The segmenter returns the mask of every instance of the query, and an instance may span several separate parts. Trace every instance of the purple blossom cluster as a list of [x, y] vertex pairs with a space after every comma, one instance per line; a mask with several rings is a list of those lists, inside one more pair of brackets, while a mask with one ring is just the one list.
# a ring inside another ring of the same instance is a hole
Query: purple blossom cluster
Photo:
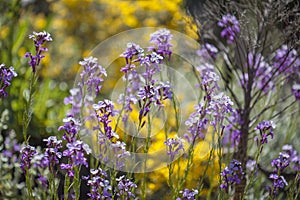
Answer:
[[280, 188], [281, 189], [288, 185], [287, 181], [285, 180], [284, 176], [280, 175], [283, 171], [290, 163], [289, 155], [286, 153], [284, 153], [280, 152], [279, 157], [273, 160], [272, 159], [271, 166], [275, 168], [274, 171], [269, 177], [272, 181], [272, 188], [269, 188], [270, 194], [271, 196], [275, 196], [278, 192]]
[[217, 94], [213, 95], [211, 101], [210, 100], [208, 106], [207, 110], [207, 114], [210, 114], [213, 118], [210, 123], [212, 124], [217, 131], [217, 126], [220, 125], [222, 126], [224, 118], [226, 113], [230, 113], [234, 110], [232, 109], [233, 103], [229, 97], [223, 93], [219, 93], [221, 94]]
[[45, 57], [42, 53], [49, 50], [47, 48], [43, 47], [46, 42], [52, 41], [50, 34], [45, 31], [41, 32], [33, 32], [33, 34], [29, 35], [29, 38], [33, 40], [35, 45], [35, 50], [36, 55], [32, 55], [32, 53], [28, 52], [25, 55], [26, 58], [30, 58], [30, 60], [28, 63], [32, 68], [33, 73], [37, 72], [36, 71], [36, 67], [40, 64], [41, 59], [42, 59]]
[[218, 86], [219, 77], [215, 72], [210, 70], [204, 71], [202, 69], [202, 72], [201, 77], [202, 81], [201, 85], [203, 89], [206, 94], [205, 99], [208, 99], [209, 102], [211, 100], [211, 96], [218, 90], [219, 90], [219, 84]]
[[225, 14], [227, 15], [223, 15], [221, 20], [217, 23], [219, 27], [223, 28], [223, 30], [221, 32], [221, 37], [225, 38], [226, 39], [228, 44], [232, 44], [234, 41], [236, 37], [236, 36], [240, 31], [240, 27], [239, 22], [235, 16], [230, 14]]
[[[83, 69], [80, 74], [81, 81], [80, 79], [80, 81], [76, 87], [70, 90], [70, 96], [64, 99], [64, 103], [67, 104], [65, 105], [70, 104], [72, 107], [68, 115], [70, 115], [74, 117], [78, 115], [83, 110], [81, 109], [86, 108], [93, 104], [93, 101], [95, 97], [99, 95], [102, 86], [101, 85], [104, 80], [102, 77], [107, 76], [106, 72], [104, 68], [98, 64], [97, 59], [98, 58], [91, 57], [87, 57], [89, 58], [84, 58], [84, 60], [79, 62]], [[96, 117], [93, 114], [92, 115], [92, 117]]]
[[257, 136], [254, 138], [257, 143], [257, 145], [262, 144], [260, 145], [268, 143], [268, 137], [271, 136], [272, 140], [274, 136], [274, 132], [273, 131], [276, 126], [273, 122], [274, 121], [268, 121], [264, 120], [257, 125], [254, 130], [258, 130], [259, 132], [259, 136]]
[[31, 168], [31, 162], [33, 158], [33, 156], [37, 153], [35, 147], [28, 145], [24, 146], [21, 150], [21, 156], [22, 154], [20, 168], [25, 172]]
[[169, 30], [165, 29], [162, 29], [155, 32], [150, 35], [150, 42], [156, 46], [152, 47], [149, 47], [149, 50], [153, 51], [162, 56], [165, 58], [167, 55], [169, 59], [172, 53], [173, 52], [169, 49], [173, 46], [170, 43], [171, 40], [173, 36], [171, 34]]
[[281, 48], [276, 51], [274, 57], [274, 62], [273, 64], [276, 69], [278, 69], [279, 73], [283, 73], [287, 75], [288, 77], [292, 74], [296, 72], [299, 72], [300, 63], [300, 59], [295, 49], [289, 49], [287, 45], [282, 45]]
[[88, 167], [88, 163], [86, 158], [85, 157], [86, 154], [90, 154], [91, 152], [91, 150], [88, 145], [82, 142], [83, 141], [76, 140], [75, 142], [66, 144], [67, 149], [64, 151], [63, 152], [63, 156], [67, 157], [68, 159], [68, 163], [66, 164], [61, 164], [61, 169], [64, 169], [68, 171], [68, 176], [70, 177], [74, 177], [74, 167], [83, 165], [87, 167]]
[[178, 137], [175, 138], [167, 138], [167, 139], [164, 143], [167, 147], [167, 154], [170, 158], [170, 161], [173, 161], [176, 155], [178, 155], [180, 152], [181, 151], [183, 152], [184, 150], [183, 141], [184, 140]]
[[[62, 147], [62, 140], [57, 140], [56, 136], [51, 136], [47, 139], [42, 140], [47, 143], [46, 144], [47, 148], [46, 147], [43, 159], [44, 160], [43, 164], [48, 167], [50, 168], [48, 169], [53, 169], [55, 165], [59, 163], [59, 159], [61, 159], [62, 155], [63, 154], [59, 151]], [[51, 173], [53, 173], [52, 171]]]
[[116, 116], [117, 112], [114, 108], [114, 105], [112, 101], [106, 99], [103, 101], [99, 101], [98, 104], [94, 104], [93, 107], [96, 113], [98, 121], [100, 124], [101, 125], [96, 128], [99, 130], [100, 130], [101, 134], [104, 135], [110, 140], [115, 137], [116, 138], [118, 139], [119, 137], [112, 129], [111, 124], [110, 126], [111, 121], [110, 117]]
[[190, 143], [196, 139], [197, 138], [205, 139], [204, 138], [204, 134], [205, 134], [209, 124], [209, 121], [207, 117], [206, 116], [206, 110], [202, 104], [200, 103], [199, 105], [195, 106], [195, 112], [194, 112], [190, 115], [188, 120], [185, 123], [185, 124], [188, 128], [188, 133], [190, 134], [185, 134], [184, 136]]
[[[170, 43], [172, 36], [169, 30], [163, 29], [151, 34], [150, 42], [155, 46], [149, 47], [147, 51], [143, 50], [139, 45], [132, 43], [128, 43], [127, 48], [120, 56], [125, 58], [127, 64], [120, 70], [125, 73], [124, 80], [126, 83], [126, 92], [120, 95], [118, 99], [118, 103], [123, 104], [125, 112], [122, 117], [123, 122], [126, 124], [129, 114], [132, 110], [131, 105], [139, 103], [140, 109], [139, 119], [142, 123], [142, 118], [146, 116], [149, 111], [152, 103], [159, 106], [163, 105], [161, 101], [167, 99], [171, 99], [172, 95], [171, 88], [168, 82], [164, 83], [160, 82], [152, 77], [161, 71], [159, 64], [160, 64], [164, 61], [166, 57], [170, 57], [172, 52], [170, 49], [172, 45]], [[142, 72], [138, 74], [137, 68], [137, 64], [142, 71]]]
[[[167, 99], [172, 99], [173, 95], [169, 82], [164, 83], [160, 82], [159, 84], [155, 86], [151, 84], [150, 85], [146, 85], [138, 91], [138, 101], [140, 109], [139, 114], [139, 121], [142, 122], [142, 119], [148, 114], [150, 110], [152, 105], [156, 106], [163, 107], [163, 101]], [[144, 123], [140, 126], [143, 127]]]
[[12, 78], [17, 76], [17, 74], [12, 66], [8, 68], [4, 66], [6, 65], [4, 64], [0, 64], [0, 98], [3, 98], [7, 96], [9, 94], [5, 91], [11, 84]]
[[187, 189], [183, 189], [185, 190], [178, 192], [180, 193], [182, 197], [179, 197], [175, 199], [178, 200], [192, 200], [197, 199], [196, 196], [199, 193], [198, 190], [194, 189], [191, 190]]
[[137, 185], [133, 182], [130, 180], [125, 178], [125, 176], [121, 176], [115, 180], [118, 182], [116, 189], [116, 195], [121, 199], [133, 199], [135, 198], [135, 194], [133, 192], [134, 189], [137, 188]]
[[298, 152], [292, 147], [294, 146], [288, 145], [284, 145], [282, 148], [282, 152], [283, 152], [289, 155], [290, 165], [290, 166], [293, 170], [298, 172], [299, 170], [300, 172], [300, 155], [298, 155]]
[[107, 176], [107, 173], [100, 168], [98, 169], [90, 169], [90, 176], [84, 177], [83, 178], [83, 179], [88, 180], [87, 185], [90, 186], [90, 193], [86, 194], [93, 200], [108, 199], [112, 199], [112, 186], [111, 186]]
[[60, 131], [64, 130], [64, 133], [62, 139], [66, 140], [69, 143], [75, 142], [77, 133], [78, 133], [79, 129], [81, 125], [80, 121], [71, 116], [68, 117], [63, 119], [64, 125], [59, 127], [58, 130]]
[[[118, 112], [114, 109], [114, 105], [112, 101], [106, 99], [106, 100], [97, 102], [99, 104], [94, 104], [93, 107], [96, 113], [99, 124], [99, 126], [93, 128], [96, 130], [99, 130], [98, 138], [98, 142], [100, 150], [99, 158], [106, 163], [110, 163], [113, 166], [118, 169], [124, 168], [124, 160], [130, 153], [126, 149], [126, 145], [124, 142], [118, 141], [119, 135], [114, 131], [110, 125], [111, 121], [110, 117], [115, 116]], [[115, 159], [110, 159], [113, 157]]]
[[233, 185], [234, 184], [240, 184], [242, 176], [244, 175], [244, 173], [242, 169], [241, 162], [237, 161], [238, 160], [234, 160], [230, 162], [229, 166], [225, 167], [225, 168], [220, 174], [222, 178], [222, 183], [220, 186], [223, 190], [224, 188], [227, 194], [229, 191], [229, 187]]
[[284, 145], [281, 152], [280, 152], [278, 157], [271, 161], [271, 164], [274, 169], [272, 175], [271, 173], [269, 177], [272, 181], [272, 186], [273, 187], [269, 188], [270, 194], [272, 196], [276, 196], [278, 193], [278, 191], [288, 185], [288, 184], [283, 175], [282, 175], [285, 169], [290, 166], [294, 171], [299, 172], [300, 170], [300, 157], [295, 149], [290, 145]]

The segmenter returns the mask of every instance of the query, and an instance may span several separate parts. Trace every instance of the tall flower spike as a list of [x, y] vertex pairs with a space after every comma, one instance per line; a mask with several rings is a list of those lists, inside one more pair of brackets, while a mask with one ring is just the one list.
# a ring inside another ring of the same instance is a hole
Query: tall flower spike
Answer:
[[1, 64], [0, 67], [0, 98], [6, 97], [9, 94], [5, 91], [11, 84], [12, 78], [17, 76], [17, 74], [12, 66], [10, 68], [6, 68], [5, 65], [6, 64]]
[[226, 39], [228, 44], [229, 44], [233, 43], [236, 37], [236, 36], [240, 31], [240, 27], [239, 22], [236, 17], [230, 14], [229, 14], [222, 16], [222, 19], [218, 22], [218, 26], [222, 28], [224, 28], [221, 32], [221, 36]]
[[28, 145], [24, 147], [23, 147], [21, 151], [22, 156], [21, 159], [21, 163], [20, 167], [25, 173], [25, 171], [30, 169], [31, 165], [31, 161], [34, 155], [37, 153], [35, 148], [29, 145]]
[[41, 52], [48, 51], [48, 49], [44, 47], [43, 47], [46, 41], [47, 42], [52, 41], [52, 39], [49, 33], [45, 31], [38, 33], [37, 32], [33, 32], [33, 34], [29, 35], [29, 38], [33, 40], [35, 45], [36, 55], [32, 55], [32, 53], [28, 52], [25, 55], [25, 57], [30, 58], [30, 60], [28, 63], [32, 68], [33, 73], [37, 72], [36, 71], [36, 67], [40, 64], [41, 59], [45, 56], [41, 54], [43, 53]]
[[223, 190], [224, 188], [227, 194], [229, 191], [229, 187], [233, 185], [234, 184], [238, 184], [241, 182], [241, 178], [244, 174], [243, 170], [242, 169], [241, 162], [237, 161], [238, 160], [234, 160], [230, 162], [229, 166], [228, 166], [220, 173], [222, 178], [222, 183], [220, 186]]

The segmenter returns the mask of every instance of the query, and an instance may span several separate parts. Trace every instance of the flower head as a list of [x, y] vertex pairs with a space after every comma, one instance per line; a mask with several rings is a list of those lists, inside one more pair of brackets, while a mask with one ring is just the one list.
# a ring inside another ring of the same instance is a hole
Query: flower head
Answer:
[[183, 140], [181, 138], [177, 137], [175, 138], [168, 138], [164, 143], [167, 147], [167, 155], [170, 156], [170, 161], [173, 161], [175, 157], [175, 156], [179, 154], [179, 152], [184, 150], [183, 144]]
[[220, 173], [222, 177], [223, 181], [223, 182], [220, 186], [221, 188], [226, 190], [227, 194], [228, 193], [229, 187], [234, 184], [239, 184], [241, 181], [241, 176], [245, 175], [242, 169], [241, 162], [237, 161], [238, 160], [234, 160], [230, 162], [229, 166], [228, 166]]
[[46, 41], [47, 42], [52, 41], [50, 34], [45, 31], [37, 33], [38, 32], [33, 32], [33, 34], [29, 35], [29, 38], [33, 40], [36, 48], [36, 55], [32, 55], [32, 53], [28, 52], [25, 55], [25, 57], [30, 58], [30, 60], [28, 63], [32, 68], [33, 73], [35, 73], [36, 69], [36, 68], [40, 63], [41, 59], [45, 56], [41, 54], [43, 53], [41, 52], [48, 51], [48, 49], [44, 47], [43, 47]]
[[12, 66], [8, 68], [4, 66], [6, 65], [4, 64], [0, 64], [0, 98], [6, 97], [9, 94], [5, 91], [11, 84], [12, 78], [17, 76], [17, 74]]
[[229, 44], [233, 43], [236, 37], [237, 33], [241, 32], [240, 31], [240, 27], [239, 22], [235, 16], [230, 14], [225, 14], [227, 15], [223, 15], [221, 20], [218, 22], [218, 26], [224, 29], [221, 31], [221, 35], [222, 37], [227, 39], [227, 43]]
[[33, 147], [29, 145], [26, 146], [21, 149], [21, 155], [22, 155], [21, 159], [21, 163], [20, 167], [25, 173], [25, 171], [30, 169], [31, 165], [31, 161], [33, 157], [37, 152], [35, 148], [36, 147]]

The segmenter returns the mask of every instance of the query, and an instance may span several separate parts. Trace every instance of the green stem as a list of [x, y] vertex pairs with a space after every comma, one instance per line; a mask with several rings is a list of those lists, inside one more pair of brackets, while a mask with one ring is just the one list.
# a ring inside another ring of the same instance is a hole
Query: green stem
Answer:
[[31, 73], [31, 76], [29, 86], [29, 93], [28, 100], [26, 96], [25, 99], [25, 109], [23, 115], [23, 135], [25, 144], [28, 145], [28, 142], [29, 138], [27, 138], [27, 133], [29, 124], [32, 118], [32, 109], [33, 101], [34, 87], [36, 83], [38, 75], [37, 77], [36, 73]]

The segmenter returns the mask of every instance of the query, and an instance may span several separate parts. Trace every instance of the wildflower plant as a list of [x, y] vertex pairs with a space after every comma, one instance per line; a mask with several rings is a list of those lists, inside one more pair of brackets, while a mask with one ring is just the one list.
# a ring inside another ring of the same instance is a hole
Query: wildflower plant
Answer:
[[[52, 37], [46, 31], [34, 33], [28, 37], [34, 41], [35, 53], [28, 52], [24, 55], [29, 61], [31, 77], [29, 87], [25, 92], [25, 105], [23, 119], [23, 145], [19, 144], [11, 137], [1, 141], [0, 153], [1, 169], [3, 163], [18, 168], [15, 174], [22, 173], [25, 178], [26, 191], [20, 186], [21, 193], [25, 192], [27, 199], [48, 198], [55, 199], [147, 199], [151, 194], [149, 172], [162, 168], [166, 180], [163, 194], [166, 199], [198, 199], [205, 195], [209, 198], [243, 199], [252, 197], [250, 193], [257, 190], [256, 180], [269, 181], [269, 187], [258, 192], [268, 194], [270, 199], [285, 197], [297, 200], [299, 193], [299, 153], [290, 145], [284, 145], [278, 157], [271, 161], [268, 168], [262, 164], [264, 154], [281, 134], [277, 129], [281, 127], [279, 117], [296, 108], [296, 103], [299, 99], [299, 59], [297, 45], [287, 40], [277, 40], [271, 46], [269, 29], [275, 23], [273, 9], [277, 5], [267, 1], [260, 5], [262, 9], [251, 9], [254, 3], [247, 3], [249, 12], [232, 12], [236, 9], [241, 9], [238, 4], [219, 6], [220, 2], [205, 5], [208, 12], [203, 12], [210, 21], [199, 30], [204, 37], [201, 46], [191, 52], [184, 46], [186, 41], [178, 39], [178, 34], [166, 29], [158, 29], [150, 35], [147, 45], [134, 41], [127, 42], [118, 53], [123, 65], [117, 69], [122, 74], [120, 80], [121, 90], [115, 89], [110, 96], [102, 91], [106, 80], [111, 75], [104, 61], [92, 55], [79, 61], [80, 69], [74, 86], [63, 102], [71, 107], [58, 130], [59, 134], [43, 139], [45, 148], [35, 147], [27, 132], [33, 112], [32, 108], [35, 89], [46, 47], [46, 43], [52, 41]], [[7, 90], [16, 74], [13, 68], [6, 68], [3, 63], [0, 67], [1, 83], [0, 98], [8, 96]], [[182, 69], [178, 70], [179, 51], [190, 65], [183, 62]], [[189, 103], [181, 99], [195, 93], [195, 102], [188, 97]], [[1, 120], [0, 131], [8, 129], [3, 124], [5, 120]], [[194, 10], [189, 10], [193, 16], [198, 17]], [[260, 20], [252, 21], [253, 16]], [[174, 119], [173, 123], [169, 123], [170, 118]], [[283, 90], [289, 87], [289, 93]], [[198, 176], [193, 176], [196, 169]], [[159, 143], [158, 147], [152, 144]]]
[[[254, 168], [263, 169], [260, 165], [263, 149], [269, 148], [269, 141], [283, 137], [274, 132], [275, 124], [280, 122], [280, 117], [289, 116], [293, 109], [297, 109], [299, 73], [299, 38], [289, 31], [283, 30], [298, 30], [297, 20], [291, 20], [282, 30], [279, 25], [287, 17], [295, 15], [295, 11], [289, 8], [289, 3], [298, 7], [295, 2], [284, 3], [280, 1], [243, 2], [242, 4], [235, 2], [229, 4], [220, 1], [203, 3], [188, 1], [187, 9], [198, 24], [199, 35], [203, 36], [201, 41], [203, 48], [209, 42], [214, 44], [218, 54], [211, 57], [223, 82], [223, 87], [231, 98], [235, 107], [235, 117], [225, 118], [229, 123], [224, 132], [227, 141], [233, 140], [228, 147], [228, 158], [238, 160], [241, 164], [241, 169], [245, 172], [247, 162], [249, 158], [255, 161]], [[254, 177], [258, 178], [253, 171], [240, 178], [233, 190], [233, 199], [246, 199]], [[287, 182], [278, 174], [269, 175], [266, 170], [262, 170], [274, 184], [273, 191], [283, 187]], [[254, 141], [258, 145], [252, 145]], [[201, 7], [203, 12], [199, 12]], [[229, 151], [233, 151], [231, 156]], [[259, 11], [255, 8], [260, 7]], [[290, 120], [294, 120], [291, 116]]]

